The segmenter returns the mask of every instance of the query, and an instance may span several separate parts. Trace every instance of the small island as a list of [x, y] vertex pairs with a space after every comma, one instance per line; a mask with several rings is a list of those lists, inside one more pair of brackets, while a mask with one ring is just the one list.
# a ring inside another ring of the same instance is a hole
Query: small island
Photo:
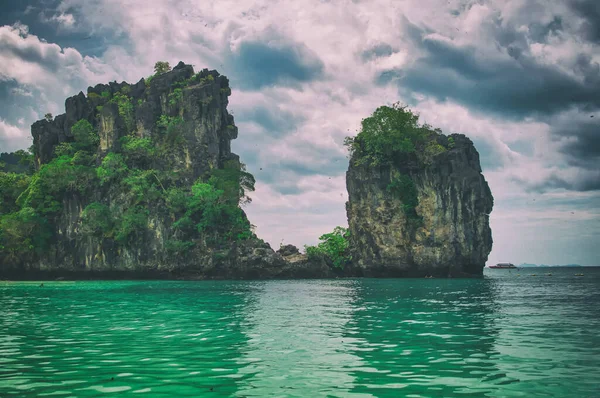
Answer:
[[28, 151], [2, 155], [0, 173], [0, 277], [13, 279], [60, 278], [152, 278], [213, 279], [324, 278], [351, 276], [397, 277], [448, 277], [481, 276], [492, 245], [489, 215], [493, 206], [493, 198], [481, 171], [479, 156], [471, 140], [460, 134], [445, 135], [439, 130], [418, 122], [418, 116], [398, 104], [379, 107], [370, 117], [363, 119], [360, 134], [345, 141], [351, 155], [347, 176], [349, 200], [346, 206], [349, 228], [338, 227], [320, 237], [319, 245], [306, 247], [304, 255], [294, 246], [282, 246], [277, 252], [255, 234], [242, 206], [251, 200], [248, 194], [254, 190], [255, 180], [238, 156], [231, 152], [231, 141], [239, 135], [232, 115], [228, 113], [229, 80], [216, 71], [205, 69], [196, 74], [192, 66], [181, 62], [171, 70], [167, 63], [158, 62], [154, 74], [134, 84], [113, 82], [99, 85], [66, 100], [66, 113], [54, 117], [50, 114], [32, 125], [33, 147]]

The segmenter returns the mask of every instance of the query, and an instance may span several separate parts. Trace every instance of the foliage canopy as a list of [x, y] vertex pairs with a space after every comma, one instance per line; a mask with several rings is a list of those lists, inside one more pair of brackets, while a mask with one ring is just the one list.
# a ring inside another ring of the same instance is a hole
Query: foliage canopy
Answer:
[[[251, 201], [247, 193], [254, 190], [255, 179], [238, 160], [226, 162], [222, 168], [215, 168], [206, 176], [191, 184], [171, 169], [164, 170], [164, 157], [183, 143], [184, 118], [162, 115], [156, 123], [156, 134], [151, 137], [141, 137], [131, 134], [121, 138], [117, 147], [107, 153], [98, 152], [99, 135], [90, 122], [83, 119], [74, 124], [71, 130], [72, 140], [54, 146], [55, 157], [30, 176], [33, 154], [23, 151], [2, 156], [12, 164], [20, 160], [27, 165], [13, 172], [4, 160], [0, 166], [0, 260], [14, 261], [34, 258], [47, 249], [56, 236], [56, 225], [66, 200], [75, 198], [86, 205], [80, 215], [78, 230], [81, 238], [91, 238], [101, 242], [111, 241], [121, 247], [142, 241], [151, 227], [151, 217], [160, 214], [172, 223], [169, 229], [171, 236], [165, 236], [165, 249], [171, 254], [182, 254], [202, 243], [225, 248], [232, 242], [247, 239], [253, 236], [250, 224], [240, 206]], [[115, 93], [110, 100], [118, 105], [119, 112], [130, 128], [133, 122], [133, 109], [130, 98], [123, 93]]]
[[[419, 124], [419, 116], [411, 111], [405, 106], [396, 103], [391, 106], [381, 106], [369, 117], [362, 120], [360, 133], [354, 137], [346, 137], [344, 144], [348, 147], [354, 165], [359, 166], [363, 165], [375, 167], [382, 166], [401, 166], [412, 159], [417, 161], [420, 165], [427, 166], [433, 163], [433, 159], [440, 154], [454, 147], [454, 139], [448, 139], [448, 149], [439, 143], [438, 139], [441, 135], [441, 130], [433, 128], [426, 124]], [[387, 192], [394, 195], [402, 201], [402, 207], [407, 217], [407, 221], [419, 221], [420, 217], [415, 210], [419, 203], [416, 186], [410, 175], [402, 174], [396, 176], [392, 175], [387, 188]]]
[[165, 73], [171, 70], [171, 68], [168, 62], [162, 61], [157, 61], [154, 66], [154, 70], [156, 74], [160, 74]]
[[442, 131], [438, 129], [432, 129], [428, 124], [420, 125], [418, 121], [419, 116], [411, 111], [405, 106], [396, 103], [391, 106], [381, 106], [369, 117], [362, 120], [360, 133], [354, 137], [346, 137], [344, 144], [348, 149], [356, 165], [364, 164], [374, 166], [397, 164], [407, 159], [407, 155], [415, 153], [422, 163], [431, 163], [432, 157], [444, 151], [444, 147], [437, 143], [435, 139]]
[[348, 252], [349, 247], [349, 243], [348, 239], [350, 235], [349, 231], [345, 228], [338, 226], [330, 233], [324, 234], [319, 237], [320, 242], [315, 246], [305, 246], [306, 253], [309, 258], [324, 258], [330, 262], [334, 267], [343, 268], [352, 259]]

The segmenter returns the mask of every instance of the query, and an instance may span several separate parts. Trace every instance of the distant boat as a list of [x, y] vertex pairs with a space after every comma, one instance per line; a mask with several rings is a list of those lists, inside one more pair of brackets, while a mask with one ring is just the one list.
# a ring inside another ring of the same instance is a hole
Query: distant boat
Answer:
[[497, 263], [499, 264], [489, 266], [489, 268], [506, 269], [513, 269], [517, 268], [514, 264], [510, 263]]

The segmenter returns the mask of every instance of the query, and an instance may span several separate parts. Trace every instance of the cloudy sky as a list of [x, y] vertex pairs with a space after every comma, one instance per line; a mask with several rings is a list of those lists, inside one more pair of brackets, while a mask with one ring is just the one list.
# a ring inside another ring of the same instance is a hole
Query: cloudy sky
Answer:
[[196, 69], [215, 69], [230, 78], [233, 92], [229, 105], [241, 133], [232, 146], [257, 179], [257, 189], [247, 211], [259, 234], [276, 248], [282, 243], [314, 244], [319, 235], [345, 223], [347, 153], [342, 144], [344, 136], [356, 134], [361, 119], [381, 105], [401, 101], [420, 113], [422, 120], [449, 133], [464, 133], [475, 142], [496, 203], [491, 217], [494, 245], [488, 264], [497, 262], [600, 265], [600, 3], [596, 0], [364, 0], [172, 0], [3, 0], [0, 6], [0, 152], [31, 146], [29, 126], [47, 112], [63, 114], [65, 98], [96, 84], [114, 80], [134, 82], [150, 74], [156, 60], [192, 63]]

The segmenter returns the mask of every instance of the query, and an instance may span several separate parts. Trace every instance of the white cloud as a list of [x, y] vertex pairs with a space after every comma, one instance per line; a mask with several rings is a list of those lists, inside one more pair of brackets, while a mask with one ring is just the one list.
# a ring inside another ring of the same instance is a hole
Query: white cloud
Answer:
[[15, 87], [17, 88], [13, 88], [11, 91], [12, 94], [19, 95], [25, 97], [33, 97], [33, 93], [25, 88], [21, 87]]
[[4, 119], [0, 118], [0, 152], [10, 152], [31, 146], [31, 137], [26, 129], [7, 123]]
[[316, 244], [319, 236], [332, 230], [336, 225], [347, 226], [344, 205], [347, 199], [344, 176], [330, 177], [315, 175], [313, 176], [301, 177], [297, 183], [302, 190], [300, 194], [284, 195], [274, 190], [268, 185], [257, 182], [256, 191], [252, 194], [253, 202], [245, 209], [251, 222], [257, 225], [257, 234], [262, 238], [268, 241], [276, 250], [281, 242], [285, 244], [293, 244], [301, 248], [305, 244]]
[[74, 16], [70, 13], [62, 13], [54, 14], [48, 17], [46, 12], [41, 12], [39, 15], [40, 21], [47, 23], [56, 25], [60, 29], [69, 31], [75, 28], [76, 21]]
[[[11, 123], [16, 124], [19, 118], [28, 126], [47, 112], [57, 115], [64, 112], [65, 98], [86, 90], [87, 86], [114, 80], [119, 76], [113, 67], [98, 58], [83, 56], [74, 48], [62, 48], [56, 44], [47, 42], [43, 39], [29, 33], [29, 28], [19, 23], [11, 25], [0, 26], [0, 81], [19, 85], [11, 89], [11, 94], [15, 95], [11, 109], [5, 108], [7, 113], [0, 113], [0, 117], [11, 119]], [[4, 138], [3, 146], [14, 148], [30, 146], [30, 142], [15, 137], [12, 133]], [[12, 114], [17, 111], [18, 115]]]
[[62, 48], [56, 44], [43, 41], [38, 37], [29, 33], [28, 27], [18, 23], [11, 26], [6, 25], [0, 27], [0, 81], [14, 81], [23, 85], [50, 93], [60, 90], [60, 96], [75, 94], [76, 90], [84, 88], [87, 82], [98, 80], [109, 81], [119, 76], [109, 64], [92, 57], [84, 57], [74, 48]]

